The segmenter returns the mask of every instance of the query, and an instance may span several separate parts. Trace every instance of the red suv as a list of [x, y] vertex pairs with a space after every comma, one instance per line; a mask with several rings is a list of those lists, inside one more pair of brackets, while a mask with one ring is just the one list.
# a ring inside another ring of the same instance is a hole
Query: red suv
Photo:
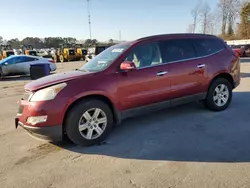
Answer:
[[210, 110], [217, 111], [225, 110], [232, 101], [232, 90], [240, 84], [240, 64], [239, 59], [224, 41], [214, 36], [198, 34], [167, 34], [142, 38], [134, 41], [118, 44], [110, 47], [77, 70], [48, 76], [29, 83], [24, 87], [29, 97], [19, 101], [19, 109], [15, 122], [16, 127], [21, 126], [34, 136], [42, 139], [55, 140], [61, 139], [64, 135], [77, 144], [87, 146], [96, 144], [105, 139], [111, 130], [113, 125], [118, 124], [125, 118], [165, 108], [195, 101], [202, 101]]

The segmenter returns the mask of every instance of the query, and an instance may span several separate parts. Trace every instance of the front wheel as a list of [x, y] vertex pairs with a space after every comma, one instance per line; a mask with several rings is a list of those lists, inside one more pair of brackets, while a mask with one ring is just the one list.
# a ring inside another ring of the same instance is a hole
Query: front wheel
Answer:
[[227, 109], [231, 102], [232, 98], [232, 85], [227, 79], [221, 78], [219, 78], [212, 82], [212, 83], [208, 91], [205, 103], [208, 108], [213, 111], [222, 111], [226, 109]]
[[97, 100], [85, 100], [80, 103], [76, 104], [71, 110], [68, 115], [65, 126], [66, 130], [66, 133], [70, 140], [79, 145], [86, 146], [96, 145], [105, 139], [108, 135], [113, 125], [113, 114], [111, 110], [107, 104], [101, 101]]

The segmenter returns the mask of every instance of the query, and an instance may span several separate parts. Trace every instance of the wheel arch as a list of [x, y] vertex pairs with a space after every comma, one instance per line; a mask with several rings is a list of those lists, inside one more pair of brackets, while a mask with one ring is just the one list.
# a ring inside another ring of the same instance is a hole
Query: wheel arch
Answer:
[[80, 98], [79, 98], [69, 105], [64, 115], [63, 122], [63, 131], [65, 131], [65, 121], [67, 117], [68, 114], [73, 107], [77, 104], [85, 100], [89, 100], [94, 99], [102, 101], [106, 103], [110, 108], [113, 114], [115, 124], [120, 124], [121, 122], [121, 115], [119, 111], [116, 108], [111, 100], [107, 97], [103, 95], [99, 94], [92, 94], [90, 95], [84, 96]]
[[216, 79], [221, 78], [227, 79], [231, 84], [233, 89], [235, 88], [235, 85], [234, 80], [231, 74], [230, 74], [226, 72], [221, 72], [223, 73], [220, 73], [215, 76], [214, 77], [210, 82], [209, 84], [208, 91], [211, 85]]

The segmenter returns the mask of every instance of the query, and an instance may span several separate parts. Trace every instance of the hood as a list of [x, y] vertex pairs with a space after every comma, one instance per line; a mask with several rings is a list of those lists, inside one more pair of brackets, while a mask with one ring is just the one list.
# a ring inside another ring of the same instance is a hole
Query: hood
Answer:
[[25, 90], [30, 91], [35, 91], [48, 86], [53, 85], [64, 82], [72, 80], [87, 74], [91, 74], [89, 72], [77, 71], [68, 71], [70, 72], [59, 73], [47, 76], [31, 82], [25, 85]]

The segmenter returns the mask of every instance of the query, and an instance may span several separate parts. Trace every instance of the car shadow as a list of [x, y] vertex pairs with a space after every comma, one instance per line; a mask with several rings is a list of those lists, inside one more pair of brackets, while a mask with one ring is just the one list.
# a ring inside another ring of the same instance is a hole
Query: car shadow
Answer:
[[241, 74], [241, 78], [245, 78], [250, 77], [250, 73], [241, 73], [240, 76]]
[[20, 75], [22, 76], [19, 75], [17, 76], [8, 76], [0, 79], [0, 82], [5, 81], [22, 81], [31, 80], [30, 76], [24, 75]]
[[[28, 80], [33, 81], [30, 76], [31, 75], [18, 75], [16, 76], [7, 76], [3, 78], [0, 79], [0, 83], [2, 81], [30, 81]], [[52, 72], [48, 75], [52, 75], [58, 73], [56, 72]]]
[[250, 111], [248, 110], [250, 105], [250, 92], [235, 92], [231, 106], [226, 110], [222, 112], [211, 112], [204, 108], [203, 105], [196, 103], [169, 109], [138, 117], [125, 120], [121, 125], [115, 127], [108, 139], [104, 142], [97, 146], [87, 147], [83, 147], [72, 144], [56, 144], [59, 146], [71, 151], [87, 155], [103, 155], [121, 158], [147, 160], [185, 161], [196, 162], [250, 162], [250, 149], [249, 145], [250, 141]]

